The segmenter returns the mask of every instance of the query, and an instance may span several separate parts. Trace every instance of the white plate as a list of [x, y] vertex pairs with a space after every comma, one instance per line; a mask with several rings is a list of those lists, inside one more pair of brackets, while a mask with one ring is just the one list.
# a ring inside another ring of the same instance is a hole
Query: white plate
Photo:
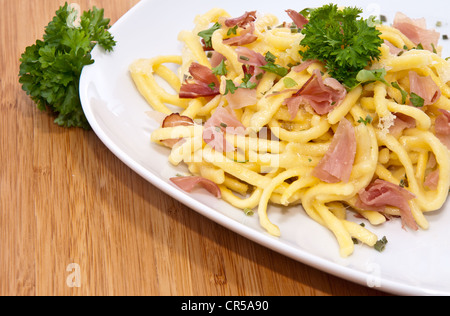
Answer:
[[[408, 232], [401, 229], [401, 224], [395, 220], [373, 230], [380, 237], [387, 236], [389, 243], [383, 254], [363, 246], [357, 246], [354, 255], [347, 259], [340, 258], [336, 240], [330, 232], [307, 217], [299, 206], [286, 209], [270, 208], [269, 215], [272, 221], [280, 226], [282, 234], [280, 238], [271, 237], [260, 227], [257, 216], [249, 217], [225, 203], [199, 191], [194, 194], [186, 194], [175, 187], [167, 180], [181, 171], [169, 165], [167, 158], [169, 151], [149, 142], [151, 131], [158, 127], [145, 113], [150, 108], [136, 90], [128, 72], [128, 67], [135, 59], [170, 54], [180, 54], [181, 46], [177, 39], [178, 32], [183, 29], [192, 30], [195, 16], [206, 12], [213, 7], [223, 7], [233, 16], [238, 16], [249, 10], [257, 10], [262, 13], [274, 13], [282, 20], [289, 20], [284, 10], [318, 6], [331, 1], [295, 1], [291, 0], [261, 1], [171, 0], [159, 1], [150, 0], [141, 2], [120, 19], [111, 29], [118, 43], [113, 53], [106, 53], [97, 47], [93, 50], [94, 64], [84, 69], [80, 85], [80, 95], [85, 113], [95, 133], [114, 154], [138, 174], [169, 195], [214, 221], [241, 235], [291, 258], [347, 280], [394, 294], [407, 295], [450, 295], [450, 206], [448, 202], [443, 210], [426, 216], [430, 223], [429, 231]], [[443, 25], [437, 29], [443, 34], [450, 34], [447, 16], [448, 8], [445, 1], [409, 1], [406, 7], [404, 1], [360, 1], [334, 1], [340, 5], [352, 5], [365, 9], [365, 16], [383, 14], [391, 22], [396, 11], [401, 11], [413, 18], [427, 17], [429, 27], [435, 27], [437, 21], [442, 21]], [[449, 56], [448, 41], [441, 41], [446, 45], [445, 54]]]

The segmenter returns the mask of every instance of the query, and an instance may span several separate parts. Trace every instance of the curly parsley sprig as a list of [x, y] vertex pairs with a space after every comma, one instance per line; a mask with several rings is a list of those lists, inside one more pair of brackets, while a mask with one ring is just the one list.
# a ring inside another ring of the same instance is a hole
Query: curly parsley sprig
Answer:
[[37, 40], [35, 44], [26, 48], [20, 59], [19, 81], [22, 85], [23, 90], [27, 92], [40, 110], [50, 110], [58, 115], [55, 121], [58, 125], [66, 127], [79, 127], [90, 130], [90, 126], [83, 112], [79, 96], [79, 81], [83, 67], [94, 62], [90, 53], [96, 44], [108, 51], [112, 50], [116, 43], [112, 35], [108, 32], [110, 19], [104, 18], [104, 10], [95, 8], [83, 13], [77, 22], [78, 14], [66, 3], [56, 11], [55, 16], [45, 29], [43, 40]]
[[347, 7], [341, 10], [335, 4], [330, 4], [310, 11], [309, 24], [306, 24], [302, 32], [305, 36], [300, 44], [307, 49], [299, 52], [304, 60], [318, 60], [324, 63], [331, 76], [333, 77], [350, 89], [354, 87], [360, 83], [355, 79], [360, 71], [370, 65], [373, 60], [378, 60], [381, 54], [379, 49], [383, 41], [380, 37], [381, 32], [376, 29], [370, 21], [360, 18], [361, 9], [354, 7]]

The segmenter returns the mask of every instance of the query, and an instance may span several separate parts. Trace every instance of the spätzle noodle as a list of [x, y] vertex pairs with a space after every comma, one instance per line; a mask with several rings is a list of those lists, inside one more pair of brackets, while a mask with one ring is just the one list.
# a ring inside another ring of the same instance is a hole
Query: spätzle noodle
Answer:
[[[389, 217], [401, 217], [400, 229], [429, 229], [425, 214], [442, 208], [448, 196], [450, 181], [450, 153], [438, 123], [450, 115], [449, 63], [441, 56], [439, 47], [435, 52], [421, 49], [399, 30], [387, 25], [377, 25], [383, 40], [380, 59], [367, 66], [367, 70], [386, 69], [385, 81], [368, 82], [342, 92], [319, 61], [303, 61], [300, 55], [302, 34], [290, 23], [283, 23], [271, 14], [248, 13], [234, 21], [224, 9], [215, 9], [196, 17], [193, 31], [181, 30], [178, 39], [185, 46], [179, 56], [160, 56], [137, 60], [130, 66], [130, 72], [137, 89], [153, 109], [166, 115], [177, 113], [192, 119], [193, 125], [163, 126], [152, 133], [151, 141], [165, 146], [167, 140], [181, 140], [171, 149], [168, 159], [175, 166], [186, 164], [193, 176], [202, 177], [218, 186], [223, 200], [242, 210], [255, 209], [261, 225], [270, 235], [279, 236], [284, 233], [270, 219], [270, 204], [289, 206], [305, 212], [314, 220], [330, 230], [336, 238], [342, 257], [353, 254], [356, 239], [372, 248], [380, 237], [370, 231], [370, 225], [382, 225]], [[323, 115], [304, 100], [298, 111], [293, 112], [287, 100], [302, 96], [314, 81], [344, 98], [330, 103], [334, 108]], [[351, 167], [346, 177], [325, 180], [321, 174], [326, 158], [337, 160], [335, 151], [342, 147], [349, 152]], [[439, 90], [429, 98], [419, 95], [420, 106], [414, 105], [413, 78], [430, 79]], [[187, 95], [186, 87], [190, 84], [201, 86], [203, 78], [194, 72], [193, 64], [198, 71], [214, 69], [214, 77], [208, 86], [210, 95]], [[272, 57], [271, 62], [286, 70], [285, 74], [263, 71], [259, 67]], [[218, 112], [228, 114], [227, 121], [212, 123]], [[386, 199], [380, 209], [380, 201], [366, 200], [376, 194]], [[208, 37], [200, 37], [199, 33], [206, 31], [214, 27]], [[349, 143], [337, 143], [338, 136], [346, 138]], [[237, 122], [240, 130], [233, 130], [233, 122]], [[397, 187], [397, 192], [389, 191], [390, 185]], [[400, 196], [403, 202], [392, 202]], [[391, 52], [392, 45], [400, 52]], [[241, 97], [237, 104], [233, 97]], [[364, 227], [359, 224], [363, 221], [367, 223]]]

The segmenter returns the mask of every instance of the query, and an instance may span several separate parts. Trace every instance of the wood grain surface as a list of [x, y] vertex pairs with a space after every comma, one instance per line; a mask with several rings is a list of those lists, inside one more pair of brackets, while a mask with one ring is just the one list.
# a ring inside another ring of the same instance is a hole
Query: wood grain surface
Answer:
[[[92, 131], [61, 128], [54, 124], [51, 114], [39, 111], [18, 83], [19, 59], [24, 49], [42, 37], [44, 29], [64, 0], [0, 0], [0, 102], [1, 132], [0, 165], [0, 296], [34, 296], [55, 295], [59, 296], [122, 295], [176, 296], [183, 295], [308, 296], [387, 295], [374, 289], [354, 284], [297, 262], [248, 240], [212, 222], [169, 197], [137, 175], [112, 154]], [[139, 0], [80, 0], [81, 9], [85, 10], [95, 6], [105, 8], [105, 16], [115, 22]]]

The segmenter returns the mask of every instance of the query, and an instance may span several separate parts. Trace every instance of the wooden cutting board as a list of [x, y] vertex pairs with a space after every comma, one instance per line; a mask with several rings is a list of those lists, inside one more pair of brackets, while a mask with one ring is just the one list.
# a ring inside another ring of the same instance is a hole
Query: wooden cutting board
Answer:
[[[39, 111], [18, 83], [19, 59], [26, 46], [33, 44], [44, 33], [44, 28], [64, 1], [56, 0], [0, 0], [0, 113], [1, 117], [0, 188], [0, 295], [247, 295], [385, 295], [375, 290], [348, 282], [297, 262], [254, 243], [212, 222], [167, 196], [137, 175], [112, 154], [92, 131], [60, 128], [54, 124], [51, 114]], [[136, 4], [137, 0], [83, 0], [78, 2], [84, 11], [94, 6], [105, 9], [105, 15], [114, 22]]]

